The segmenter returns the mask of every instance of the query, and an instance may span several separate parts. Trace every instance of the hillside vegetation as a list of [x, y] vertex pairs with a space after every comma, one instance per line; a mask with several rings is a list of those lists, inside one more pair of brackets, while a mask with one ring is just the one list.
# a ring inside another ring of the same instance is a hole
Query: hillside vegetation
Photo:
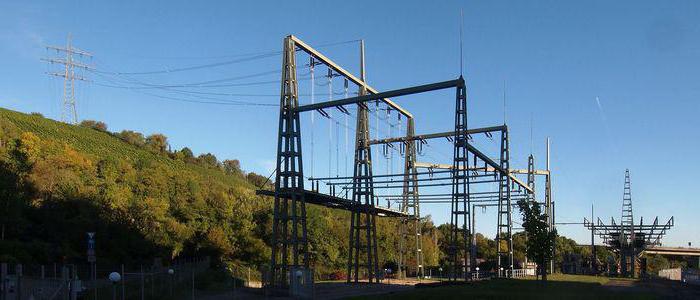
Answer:
[[215, 164], [207, 163], [206, 155], [197, 158], [167, 151], [149, 146], [145, 137], [143, 145], [135, 145], [115, 134], [85, 126], [73, 126], [43, 118], [39, 115], [29, 115], [0, 109], [0, 169], [3, 236], [0, 251], [1, 260], [30, 262], [85, 261], [86, 231], [96, 231], [98, 257], [111, 261], [131, 261], [148, 260], [154, 257], [173, 258], [184, 255], [212, 255], [223, 260], [256, 263], [264, 261], [268, 252], [264, 239], [271, 201], [255, 196], [252, 181], [261, 181], [257, 175], [246, 176], [239, 170], [224, 170], [215, 159]]

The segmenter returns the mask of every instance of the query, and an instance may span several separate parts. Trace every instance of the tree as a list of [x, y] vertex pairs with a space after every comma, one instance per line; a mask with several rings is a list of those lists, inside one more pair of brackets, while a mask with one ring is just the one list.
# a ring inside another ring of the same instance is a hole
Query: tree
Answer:
[[236, 159], [230, 160], [227, 159], [222, 162], [223, 167], [225, 172], [226, 173], [230, 175], [235, 174], [239, 174], [241, 173], [240, 164], [239, 160]]
[[252, 172], [251, 172], [246, 175], [247, 180], [251, 183], [257, 187], [262, 188], [263, 188], [266, 183], [269, 184], [273, 184], [265, 177]]
[[194, 154], [193, 154], [192, 150], [187, 147], [185, 147], [181, 149], [180, 152], [182, 155], [184, 159], [188, 160], [194, 158]]
[[128, 143], [139, 147], [143, 147], [145, 144], [145, 139], [143, 135], [143, 134], [129, 130], [124, 130], [117, 134], [118, 137]]
[[551, 260], [555, 244], [555, 240], [557, 236], [556, 230], [550, 230], [547, 221], [547, 216], [542, 213], [541, 207], [537, 202], [530, 200], [524, 199], [517, 202], [523, 217], [523, 227], [527, 235], [527, 257], [537, 263], [543, 281], [547, 280], [546, 264]]
[[194, 157], [193, 152], [187, 147], [185, 147], [180, 150], [173, 153], [172, 158], [180, 160], [189, 163], [194, 163], [196, 159]]
[[158, 153], [165, 153], [168, 147], [167, 137], [166, 136], [162, 134], [157, 133], [155, 134], [149, 135], [146, 139], [145, 144], [150, 150], [155, 152]]
[[217, 158], [214, 154], [208, 153], [204, 154], [202, 154], [198, 156], [198, 160], [202, 166], [215, 168], [219, 166], [219, 163]]
[[89, 120], [85, 120], [80, 123], [80, 127], [81, 126], [94, 129], [99, 131], [106, 132], [107, 132], [107, 127], [106, 123], [99, 121]]

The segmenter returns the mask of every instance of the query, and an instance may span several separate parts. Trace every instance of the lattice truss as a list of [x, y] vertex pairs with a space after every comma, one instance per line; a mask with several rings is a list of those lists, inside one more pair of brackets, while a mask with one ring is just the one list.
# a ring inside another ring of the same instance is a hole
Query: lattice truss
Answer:
[[[494, 207], [498, 210], [497, 233], [499, 266], [507, 270], [513, 270], [512, 242], [513, 209], [520, 198], [535, 201], [535, 176], [545, 177], [544, 194], [547, 215], [551, 215], [550, 171], [535, 169], [532, 155], [527, 169], [512, 169], [507, 125], [478, 128], [468, 127], [466, 84], [463, 78], [381, 92], [366, 84], [364, 70], [364, 46], [360, 47], [359, 77], [354, 75], [320, 52], [294, 36], [287, 36], [284, 41], [278, 143], [274, 191], [262, 190], [258, 194], [273, 196], [275, 200], [273, 227], [271, 267], [267, 285], [282, 287], [289, 285], [291, 271], [308, 270], [310, 261], [306, 223], [306, 203], [351, 211], [347, 268], [348, 282], [378, 282], [381, 274], [376, 225], [379, 217], [398, 218], [399, 253], [383, 254], [397, 259], [402, 277], [406, 272], [422, 278], [424, 273], [422, 250], [421, 204], [449, 204], [451, 220], [450, 253], [450, 277], [454, 280], [471, 278], [475, 256], [472, 210], [476, 207]], [[414, 116], [389, 98], [437, 92], [455, 90], [443, 104], [454, 113], [454, 126], [443, 132], [417, 135]], [[431, 155], [441, 142], [451, 154], [439, 159]], [[484, 142], [492, 144], [490, 152], [480, 150], [477, 146]], [[525, 182], [516, 176], [527, 176]]]
[[661, 239], [674, 224], [674, 219], [672, 216], [666, 223], [659, 223], [659, 218], [655, 217], [653, 222], [648, 224], [644, 224], [644, 219], [641, 217], [639, 223], [635, 224], [633, 216], [630, 175], [629, 170], [626, 170], [625, 176], [623, 196], [622, 215], [621, 222], [618, 224], [612, 216], [609, 224], [605, 224], [599, 217], [595, 224], [584, 217], [584, 226], [602, 239], [604, 243], [616, 251], [627, 248], [634, 249], [635, 254], [641, 253], [643, 249], [649, 246], [654, 246], [661, 245]]

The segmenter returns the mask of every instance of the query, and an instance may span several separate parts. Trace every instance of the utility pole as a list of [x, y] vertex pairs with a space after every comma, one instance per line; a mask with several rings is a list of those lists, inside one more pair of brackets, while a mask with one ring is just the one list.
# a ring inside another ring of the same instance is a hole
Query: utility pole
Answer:
[[591, 263], [591, 267], [594, 274], [597, 275], [597, 255], [595, 245], [595, 227], [593, 222], [594, 218], [594, 207], [592, 203], [591, 208], [591, 250], [592, 256]]
[[61, 121], [72, 124], [78, 124], [78, 118], [76, 109], [75, 80], [88, 82], [89, 80], [83, 76], [75, 73], [76, 69], [90, 70], [94, 70], [93, 67], [78, 60], [85, 57], [92, 58], [92, 54], [74, 47], [72, 44], [72, 37], [69, 32], [67, 39], [67, 43], [65, 47], [55, 46], [47, 46], [47, 50], [55, 50], [57, 54], [64, 54], [65, 58], [53, 57], [42, 58], [42, 60], [52, 64], [57, 64], [65, 66], [63, 72], [47, 72], [48, 75], [64, 78], [63, 93], [63, 102], [61, 112]]
[[[549, 226], [550, 231], [555, 229], [554, 210], [554, 204], [552, 200], [551, 181], [550, 156], [550, 139], [551, 138], [547, 137], [546, 142], [546, 168], [547, 174], [545, 178], [545, 201], [547, 218]], [[555, 259], [556, 251], [555, 249], [552, 254], [552, 259], [549, 263], [550, 274], [554, 274], [554, 263]], [[555, 240], [555, 248], [556, 250], [556, 238]]]

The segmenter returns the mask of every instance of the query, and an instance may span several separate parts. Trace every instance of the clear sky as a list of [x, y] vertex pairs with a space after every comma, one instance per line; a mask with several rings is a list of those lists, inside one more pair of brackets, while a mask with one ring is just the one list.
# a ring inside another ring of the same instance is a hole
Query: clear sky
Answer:
[[[67, 33], [72, 33], [75, 45], [95, 55], [90, 61], [98, 71], [84, 73], [94, 81], [78, 90], [78, 118], [104, 120], [112, 131], [126, 129], [167, 134], [174, 149], [189, 146], [195, 153], [212, 152], [220, 158], [239, 158], [245, 170], [267, 174], [272, 170], [276, 147], [277, 111], [274, 107], [230, 105], [230, 100], [269, 104], [278, 103], [280, 56], [283, 36], [294, 34], [318, 48], [356, 74], [358, 67], [358, 44], [352, 40], [365, 39], [368, 83], [380, 90], [453, 79], [459, 76], [459, 10], [464, 9], [464, 74], [467, 81], [471, 124], [481, 126], [502, 124], [504, 116], [503, 94], [505, 81], [507, 122], [511, 132], [513, 167], [526, 167], [526, 156], [533, 150], [539, 168], [544, 168], [544, 140], [551, 136], [557, 222], [579, 222], [590, 213], [590, 206], [595, 203], [596, 217], [620, 219], [624, 169], [631, 169], [635, 219], [643, 216], [646, 224], [658, 215], [664, 221], [674, 215], [676, 224], [665, 240], [667, 245], [700, 245], [697, 184], [700, 98], [700, 2], [694, 1], [434, 1], [57, 1], [3, 1], [0, 5], [0, 106], [26, 112], [40, 112], [53, 119], [60, 119], [62, 81], [50, 78], [45, 73], [54, 69], [39, 58], [56, 55], [44, 46], [65, 44]], [[402, 98], [397, 101], [416, 115], [417, 133], [450, 130], [454, 116], [453, 92]], [[316, 172], [328, 173], [328, 122], [316, 115]], [[178, 92], [161, 88], [136, 90], [115, 87], [192, 83], [218, 80], [215, 87], [187, 87]], [[434, 145], [421, 159], [449, 163], [449, 147]], [[559, 226], [560, 232], [586, 244], [590, 237], [580, 225]], [[493, 236], [495, 229], [495, 213], [479, 214], [477, 230]], [[431, 214], [439, 223], [448, 220], [449, 207], [423, 206], [423, 214]], [[317, 77], [315, 95], [316, 101], [328, 99], [328, 86]], [[339, 158], [344, 157], [343, 126], [331, 130], [332, 139], [339, 140]], [[304, 103], [310, 102], [309, 79], [300, 81]], [[331, 83], [336, 98], [342, 97], [342, 82]], [[149, 74], [115, 75], [108, 72], [145, 72], [171, 70]], [[226, 64], [178, 71], [182, 68], [226, 62]], [[310, 136], [304, 131], [304, 146], [309, 146]], [[391, 168], [398, 171], [400, 163], [396, 157]], [[222, 104], [185, 102], [181, 101], [226, 102]], [[378, 130], [388, 137], [388, 125]], [[332, 166], [331, 175], [344, 169]], [[298, 76], [308, 78], [306, 68]]]

